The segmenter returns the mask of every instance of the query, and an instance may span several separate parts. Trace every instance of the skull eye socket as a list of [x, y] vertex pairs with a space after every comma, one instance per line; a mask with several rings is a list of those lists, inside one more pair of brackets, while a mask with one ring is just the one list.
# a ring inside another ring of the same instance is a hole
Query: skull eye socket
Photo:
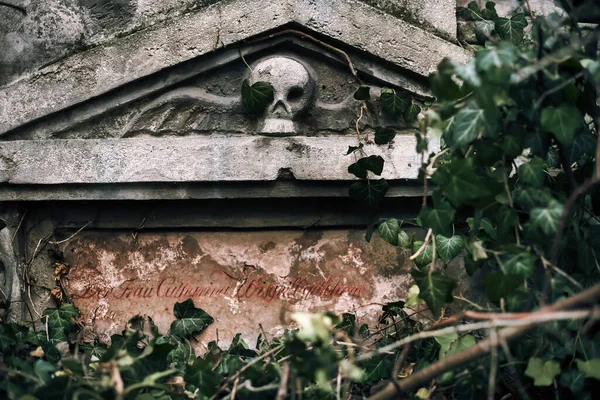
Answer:
[[300, 101], [304, 93], [304, 89], [298, 86], [294, 86], [296, 87], [291, 88], [287, 96], [287, 101], [291, 103]]

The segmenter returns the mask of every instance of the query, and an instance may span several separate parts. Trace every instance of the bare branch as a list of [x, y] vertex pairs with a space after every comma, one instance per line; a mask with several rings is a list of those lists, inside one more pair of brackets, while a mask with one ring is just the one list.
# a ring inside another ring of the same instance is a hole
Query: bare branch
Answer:
[[[446, 372], [454, 369], [462, 365], [477, 359], [490, 353], [493, 346], [504, 341], [508, 342], [525, 334], [543, 322], [547, 322], [547, 320], [540, 319], [536, 321], [529, 319], [525, 320], [524, 319], [513, 321], [526, 324], [512, 326], [499, 331], [497, 341], [490, 338], [486, 339], [463, 351], [449, 356], [409, 376], [398, 383], [399, 390], [408, 391], [414, 390], [438, 376]], [[549, 306], [544, 307], [534, 314], [543, 314], [547, 315], [557, 311], [565, 311], [584, 306], [594, 306], [600, 299], [600, 284], [588, 289], [576, 295]], [[398, 390], [393, 383], [388, 383], [384, 389], [378, 393], [370, 397], [369, 400], [385, 400], [390, 399], [397, 395]]]

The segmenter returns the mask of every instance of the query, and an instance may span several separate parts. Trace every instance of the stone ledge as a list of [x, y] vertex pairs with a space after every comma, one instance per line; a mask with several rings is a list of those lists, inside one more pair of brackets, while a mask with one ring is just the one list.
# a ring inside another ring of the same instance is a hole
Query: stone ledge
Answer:
[[[349, 136], [315, 137], [295, 137], [215, 136], [202, 137], [109, 139], [99, 140], [33, 140], [0, 142], [0, 182], [30, 185], [93, 184], [159, 182], [211, 182], [274, 181], [279, 178], [292, 176], [298, 180], [310, 180], [329, 181], [354, 179], [346, 170], [355, 157], [345, 155], [349, 145], [355, 145], [354, 138]], [[386, 146], [367, 145], [364, 150], [370, 155], [381, 155], [386, 161], [382, 176], [387, 179], [417, 179], [421, 156], [415, 152], [416, 140], [411, 134], [397, 135], [394, 143]]]

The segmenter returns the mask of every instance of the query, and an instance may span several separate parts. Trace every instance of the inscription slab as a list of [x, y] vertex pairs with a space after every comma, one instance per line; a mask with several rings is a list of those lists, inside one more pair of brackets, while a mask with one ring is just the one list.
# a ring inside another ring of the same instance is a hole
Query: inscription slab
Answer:
[[62, 247], [66, 260], [72, 266], [65, 287], [74, 304], [81, 310], [89, 326], [102, 341], [123, 330], [128, 319], [137, 314], [151, 316], [162, 332], [166, 332], [174, 318], [172, 311], [175, 303], [191, 297], [196, 305], [210, 314], [216, 321], [198, 337], [202, 346], [219, 337], [223, 346], [238, 332], [252, 346], [260, 332], [259, 323], [269, 335], [278, 335], [287, 327], [293, 326], [290, 316], [295, 311], [332, 311], [336, 313], [355, 312], [360, 323], [373, 322], [384, 303], [404, 299], [412, 280], [408, 273], [411, 263], [406, 253], [375, 238], [370, 244], [364, 241], [364, 230], [287, 231], [184, 232], [126, 233], [101, 231], [82, 233]]

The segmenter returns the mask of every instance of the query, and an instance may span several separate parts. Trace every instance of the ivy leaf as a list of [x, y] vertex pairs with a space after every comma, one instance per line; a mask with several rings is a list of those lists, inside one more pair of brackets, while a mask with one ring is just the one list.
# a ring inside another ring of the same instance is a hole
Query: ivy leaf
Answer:
[[557, 361], [553, 360], [544, 361], [542, 358], [532, 357], [529, 360], [525, 375], [534, 379], [534, 386], [548, 386], [552, 385], [555, 377], [561, 372], [560, 365]]
[[516, 251], [505, 253], [501, 258], [503, 264], [509, 274], [525, 276], [526, 277], [532, 277], [535, 271], [536, 263], [536, 257], [527, 251], [519, 250], [517, 249]]
[[202, 331], [215, 320], [210, 315], [203, 310], [195, 307], [192, 299], [190, 298], [183, 302], [174, 304], [174, 314], [177, 319], [171, 325], [171, 334], [184, 338], [187, 338]]
[[361, 143], [357, 146], [349, 146], [347, 151], [346, 155], [349, 155], [353, 153], [358, 150], [362, 149], [364, 147], [363, 143]]
[[356, 318], [355, 314], [347, 313], [343, 313], [342, 316], [342, 321], [334, 327], [334, 329], [345, 332], [348, 336], [354, 336], [354, 332], [355, 328]]
[[563, 205], [559, 202], [555, 200], [551, 200], [546, 208], [533, 208], [530, 213], [530, 222], [532, 226], [538, 229], [547, 235], [553, 235], [560, 226], [563, 210]]
[[469, 335], [465, 335], [450, 342], [450, 343], [444, 350], [443, 346], [440, 350], [439, 358], [442, 359], [456, 353], [462, 352], [464, 350], [476, 344], [475, 336]]
[[361, 158], [356, 162], [352, 164], [348, 167], [348, 172], [351, 173], [360, 178], [367, 178], [367, 171], [370, 171], [377, 175], [381, 175], [383, 169], [384, 163], [384, 159], [380, 156], [373, 155]]
[[575, 138], [572, 146], [569, 151], [569, 160], [571, 164], [579, 162], [584, 155], [588, 155], [593, 156], [596, 150], [596, 138], [592, 134], [588, 133], [582, 133]]
[[418, 286], [419, 285], [413, 285], [409, 288], [405, 304], [406, 307], [412, 307], [422, 302], [423, 300], [419, 298], [420, 290]]
[[464, 147], [469, 145], [479, 137], [488, 137], [492, 138], [497, 136], [497, 120], [488, 114], [484, 109], [479, 107], [476, 102], [471, 101], [468, 106], [460, 110], [455, 116], [452, 130], [447, 133], [451, 133], [450, 138], [450, 143], [456, 147]]
[[251, 87], [248, 79], [245, 79], [242, 84], [241, 95], [242, 93], [242, 102], [247, 112], [254, 114], [260, 114], [264, 112], [268, 106], [268, 105], [272, 103], [274, 99], [274, 89], [271, 84], [264, 82], [256, 82]]
[[510, 18], [499, 18], [495, 19], [495, 28], [498, 33], [502, 39], [511, 41], [515, 44], [519, 44], [522, 42], [524, 35], [524, 29], [528, 24], [524, 14], [520, 13], [515, 15]]
[[[198, 390], [202, 395], [207, 397], [212, 395], [216, 392], [220, 382], [220, 376], [216, 374], [212, 371], [213, 364], [199, 357], [198, 357], [190, 367], [186, 368], [186, 371], [184, 375], [184, 380], [186, 383], [186, 389], [191, 390]], [[188, 389], [187, 385], [194, 386]]]
[[500, 71], [506, 68], [512, 68], [517, 60], [517, 56], [515, 51], [515, 47], [507, 43], [502, 43], [498, 46], [488, 47], [478, 52], [475, 57], [476, 61], [476, 67], [478, 71], [487, 73], [494, 72], [495, 76]]
[[410, 123], [416, 121], [418, 116], [421, 111], [421, 109], [418, 105], [413, 102], [411, 102], [411, 103], [408, 107], [403, 113], [402, 115], [405, 122]]
[[456, 285], [456, 282], [450, 277], [439, 272], [432, 272], [428, 273], [412, 269], [411, 274], [420, 290], [419, 297], [425, 301], [433, 315], [435, 319], [440, 317], [442, 307], [447, 303], [449, 303], [453, 301], [452, 292]]
[[447, 264], [459, 254], [464, 248], [464, 241], [461, 236], [455, 235], [449, 238], [442, 235], [436, 235], [436, 249], [439, 255], [446, 264]]
[[585, 376], [579, 371], [575, 369], [572, 369], [566, 372], [562, 372], [560, 376], [560, 382], [559, 380], [561, 386], [569, 389], [572, 393], [576, 395], [580, 393], [584, 388], [585, 380]]
[[540, 188], [544, 186], [544, 181], [545, 175], [544, 168], [545, 166], [543, 161], [538, 157], [534, 157], [530, 161], [519, 166], [519, 177], [526, 183], [536, 188]]
[[381, 145], [386, 144], [390, 142], [395, 138], [396, 134], [396, 133], [393, 129], [389, 128], [381, 127], [376, 127], [375, 130], [375, 143], [379, 145]]
[[[506, 237], [509, 232], [519, 221], [519, 219], [515, 209], [507, 206], [503, 206], [496, 212], [497, 230], [498, 230], [497, 235], [501, 238]], [[496, 234], [494, 234], [494, 238], [496, 238]]]
[[365, 85], [361, 85], [356, 91], [354, 94], [354, 99], [364, 101], [366, 101], [370, 99], [370, 87]]
[[0, 326], [0, 350], [4, 351], [8, 350], [12, 346], [16, 344], [16, 339], [14, 333], [10, 324], [2, 323]]
[[484, 286], [486, 289], [488, 297], [491, 301], [496, 302], [511, 293], [523, 284], [523, 275], [507, 274], [497, 271], [491, 271], [484, 281]]
[[[422, 268], [432, 263], [432, 247], [428, 244], [414, 261], [417, 266]], [[422, 241], [415, 241], [412, 246], [412, 251], [415, 255], [419, 249], [423, 246], [424, 242]]]
[[403, 230], [399, 230], [398, 235], [398, 246], [402, 248], [410, 248], [410, 245], [412, 240], [410, 236]]
[[457, 207], [470, 200], [479, 198], [490, 194], [489, 190], [476, 173], [474, 172], [471, 160], [455, 160], [450, 164], [439, 169], [432, 175], [432, 181], [443, 188], [448, 199]]
[[553, 134], [561, 145], [569, 148], [573, 143], [575, 136], [577, 130], [581, 124], [582, 117], [580, 111], [574, 105], [568, 104], [564, 104], [557, 108], [549, 107], [543, 109], [541, 115], [541, 124], [543, 129]]
[[364, 182], [356, 182], [351, 185], [349, 192], [350, 197], [371, 207], [376, 207], [383, 199], [388, 189], [389, 185], [385, 179], [375, 180], [371, 179]]
[[488, 218], [481, 218], [478, 222], [476, 227], [476, 220], [470, 216], [466, 221], [469, 226], [471, 232], [478, 234], [482, 229], [491, 239], [496, 240], [497, 238], [497, 234], [496, 230]]
[[378, 233], [380, 237], [390, 244], [396, 246], [398, 245], [399, 225], [398, 220], [394, 218], [390, 218], [383, 222], [378, 226]]
[[454, 219], [455, 210], [447, 201], [443, 201], [438, 204], [433, 209], [428, 207], [421, 210], [416, 221], [423, 227], [431, 228], [435, 234], [449, 234], [451, 231], [450, 227]]
[[67, 333], [70, 331], [73, 324], [73, 320], [79, 316], [79, 312], [73, 305], [64, 303], [58, 309], [50, 308], [44, 310], [43, 315], [47, 317], [48, 326], [50, 330], [50, 335], [57, 340], [54, 341], [58, 342], [66, 339]]
[[365, 240], [368, 242], [370, 242], [376, 226], [378, 224], [376, 223], [372, 223], [374, 224], [369, 224], [367, 227], [365, 235]]
[[399, 94], [393, 89], [383, 88], [381, 91], [380, 99], [382, 110], [387, 114], [393, 117], [397, 117], [401, 116], [404, 111], [409, 107], [412, 101], [411, 96], [407, 93], [403, 92]]
[[595, 358], [587, 361], [579, 360], [581, 359], [576, 359], [577, 366], [580, 372], [586, 376], [584, 377], [600, 380], [600, 358]]

